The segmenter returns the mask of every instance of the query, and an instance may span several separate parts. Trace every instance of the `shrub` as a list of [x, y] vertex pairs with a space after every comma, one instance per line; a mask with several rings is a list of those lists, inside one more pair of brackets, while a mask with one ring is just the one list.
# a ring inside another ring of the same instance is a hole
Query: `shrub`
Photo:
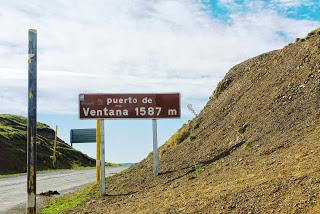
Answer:
[[196, 139], [196, 136], [192, 134], [190, 135], [188, 136], [190, 137], [188, 137], [190, 141], [192, 141]]

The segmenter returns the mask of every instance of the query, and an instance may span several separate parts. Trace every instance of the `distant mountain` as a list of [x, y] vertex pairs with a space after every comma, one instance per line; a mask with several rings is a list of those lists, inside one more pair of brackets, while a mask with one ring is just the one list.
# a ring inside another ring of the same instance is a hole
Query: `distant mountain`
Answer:
[[[0, 174], [15, 173], [26, 172], [26, 163], [27, 127], [26, 128], [27, 118], [18, 115], [0, 114]], [[55, 133], [48, 125], [41, 123], [37, 123], [37, 166], [38, 170], [44, 170], [53, 168], [50, 156], [52, 156], [53, 150], [53, 144]], [[63, 168], [68, 169], [81, 166], [95, 166], [95, 160], [76, 150], [58, 138], [57, 157], [56, 168]]]
[[119, 163], [119, 165], [127, 167], [129, 167], [135, 164], [136, 163]]

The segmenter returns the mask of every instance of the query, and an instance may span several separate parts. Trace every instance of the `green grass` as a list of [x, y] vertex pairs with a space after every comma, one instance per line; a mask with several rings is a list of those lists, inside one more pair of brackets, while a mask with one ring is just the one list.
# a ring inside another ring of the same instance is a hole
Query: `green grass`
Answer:
[[173, 147], [183, 142], [188, 137], [190, 133], [190, 129], [188, 124], [184, 124], [180, 129], [167, 140], [165, 144], [169, 147]]
[[25, 175], [28, 173], [16, 173], [12, 174], [0, 174], [0, 179], [3, 178], [15, 177], [18, 176]]
[[78, 169], [76, 170], [81, 169], [91, 169], [96, 167], [94, 166], [84, 166], [78, 163], [73, 163], [71, 167], [71, 169]]
[[[174, 147], [180, 144], [189, 139], [191, 128], [190, 124], [189, 122], [185, 124], [178, 130], [167, 140], [163, 146], [161, 146], [159, 150], [160, 158], [169, 150]], [[150, 158], [152, 154], [153, 153], [150, 153], [147, 158]]]
[[121, 167], [121, 164], [113, 163], [106, 162], [105, 165], [107, 167], [112, 167], [110, 168], [117, 167]]
[[[95, 168], [95, 166], [84, 166], [78, 163], [79, 162], [74, 162], [72, 165], [71, 169], [86, 169]], [[117, 167], [121, 167], [121, 164], [111, 163], [107, 163], [109, 162], [105, 163], [105, 166], [111, 168]]]
[[242, 146], [243, 149], [247, 151], [248, 149], [249, 151], [249, 147], [250, 148], [252, 143], [250, 141], [246, 141]]
[[[0, 119], [3, 118], [3, 119], [7, 119], [17, 124], [18, 125], [22, 126], [26, 126], [27, 124], [27, 118], [22, 116], [9, 114], [0, 114]], [[47, 128], [49, 127], [45, 124], [38, 122], [37, 124], [37, 128]]]
[[[66, 144], [64, 141], [58, 138], [59, 143], [57, 147], [57, 161], [55, 167], [53, 167], [51, 157], [53, 152], [52, 150], [55, 131], [48, 126], [42, 123], [37, 123], [37, 158], [38, 170], [43, 170], [55, 168], [56, 169], [66, 169], [70, 168], [77, 169], [86, 169], [87, 167], [82, 166], [95, 166], [95, 160], [85, 155]], [[25, 172], [26, 168], [24, 165], [18, 164], [23, 161], [23, 157], [26, 153], [27, 129], [27, 118], [22, 116], [5, 114], [0, 114], [0, 144], [3, 148], [0, 154], [0, 156], [4, 154], [9, 155], [13, 159], [18, 160], [12, 165], [7, 163], [8, 160], [4, 160], [1, 170], [0, 175], [15, 174], [21, 172]], [[73, 167], [73, 163], [77, 163]]]
[[[6, 114], [0, 114], [0, 135], [4, 137], [6, 139], [11, 140], [17, 137], [24, 137], [26, 133], [26, 131], [25, 129], [27, 125], [27, 118], [26, 118], [22, 116]], [[37, 129], [50, 128], [46, 125], [38, 122], [37, 125]]]
[[191, 142], [192, 141], [196, 139], [196, 136], [192, 134], [190, 134], [188, 138]]
[[90, 200], [94, 195], [98, 195], [98, 189], [96, 184], [87, 186], [76, 192], [65, 195], [61, 197], [52, 199], [50, 202], [48, 206], [47, 206], [38, 213], [42, 214], [55, 214], [60, 213], [69, 209], [74, 208]]
[[9, 126], [3, 125], [0, 123], [0, 135], [5, 136], [3, 137], [8, 136], [6, 137], [12, 136], [10, 137], [17, 135], [23, 135], [27, 132], [14, 128]]
[[197, 175], [201, 174], [204, 170], [203, 165], [201, 164], [196, 164], [195, 167], [195, 171], [196, 175]]

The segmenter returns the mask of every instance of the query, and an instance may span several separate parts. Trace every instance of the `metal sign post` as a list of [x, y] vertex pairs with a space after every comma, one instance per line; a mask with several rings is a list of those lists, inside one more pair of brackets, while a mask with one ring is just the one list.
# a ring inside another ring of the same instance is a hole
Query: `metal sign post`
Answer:
[[196, 116], [197, 118], [198, 115], [194, 109], [192, 105], [193, 104], [188, 104], [187, 107], [189, 110], [190, 111], [195, 115], [193, 116]]
[[26, 214], [36, 214], [36, 137], [37, 113], [37, 31], [34, 29], [29, 29], [28, 34], [28, 80], [28, 112], [27, 135], [27, 189]]
[[157, 130], [157, 121], [156, 119], [152, 119], [153, 133], [153, 172], [154, 176], [158, 176], [158, 147]]
[[96, 123], [96, 184], [99, 184], [100, 180], [100, 120], [97, 120]]
[[105, 184], [105, 147], [104, 130], [104, 120], [100, 120], [100, 167], [101, 165], [100, 172], [100, 192], [101, 196], [105, 196], [106, 195]]

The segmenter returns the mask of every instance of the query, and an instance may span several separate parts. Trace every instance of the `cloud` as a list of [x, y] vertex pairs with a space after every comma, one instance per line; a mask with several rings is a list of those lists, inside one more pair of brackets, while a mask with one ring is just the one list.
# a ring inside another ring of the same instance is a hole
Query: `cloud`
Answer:
[[[192, 103], [196, 109], [201, 109], [217, 84], [223, 77], [230, 67], [248, 58], [267, 51], [280, 48], [290, 40], [301, 37], [320, 23], [304, 20], [295, 20], [281, 16], [272, 10], [263, 8], [245, 13], [232, 12], [227, 23], [213, 18], [199, 1], [159, 0], [146, 1], [142, 0], [104, 1], [78, 1], [74, 0], [49, 2], [41, 1], [23, 2], [15, 0], [8, 2], [1, 2], [0, 15], [0, 27], [3, 31], [0, 35], [0, 112], [9, 112], [20, 113], [26, 111], [27, 80], [27, 28], [38, 28], [38, 99], [39, 112], [69, 114], [77, 114], [78, 94], [84, 92], [164, 92], [177, 91], [182, 93], [184, 107], [188, 103]], [[287, 37], [280, 36], [280, 32]]]
[[313, 8], [313, 9], [318, 6], [318, 2], [314, 0], [257, 0], [253, 1], [249, 0], [218, 0], [219, 5], [220, 5], [227, 8], [232, 11], [237, 11], [237, 12], [241, 11], [244, 12], [260, 10], [263, 8], [266, 9], [271, 9], [280, 12], [284, 12], [284, 16], [288, 10], [297, 9], [301, 7], [307, 7], [311, 9]]
[[282, 8], [286, 8], [297, 7], [304, 5], [309, 5], [311, 1], [305, 0], [272, 0], [271, 3], [272, 4], [276, 6], [278, 6]]

